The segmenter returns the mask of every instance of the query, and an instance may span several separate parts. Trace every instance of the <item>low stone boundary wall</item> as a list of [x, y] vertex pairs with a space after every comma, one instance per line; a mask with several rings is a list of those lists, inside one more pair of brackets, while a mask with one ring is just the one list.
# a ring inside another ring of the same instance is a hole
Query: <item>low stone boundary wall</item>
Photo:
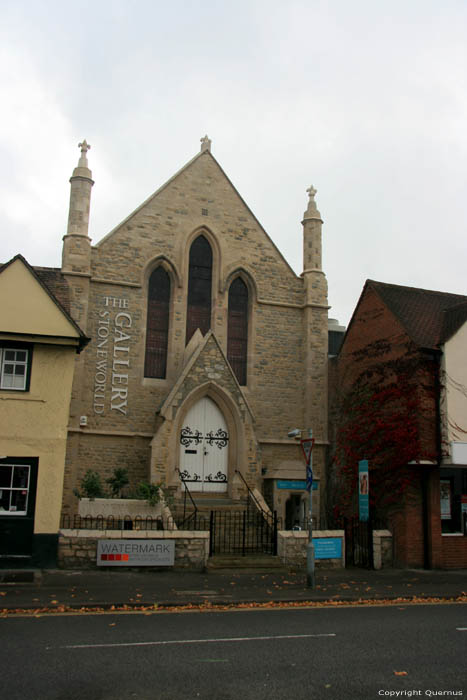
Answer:
[[[174, 568], [181, 569], [204, 570], [209, 556], [209, 532], [202, 531], [196, 532], [186, 531], [122, 530], [106, 530], [62, 529], [59, 531], [58, 552], [58, 564], [60, 568], [71, 569], [93, 569], [102, 568], [97, 566], [97, 540], [102, 539], [139, 539], [175, 541], [175, 559]], [[143, 569], [156, 570], [162, 567], [145, 567]]]
[[393, 566], [393, 548], [392, 535], [389, 530], [373, 530], [373, 544], [374, 568], [378, 570], [382, 568], [389, 568]]
[[[278, 555], [287, 566], [297, 566], [302, 567], [306, 565], [308, 535], [308, 531], [278, 531]], [[345, 534], [343, 530], [313, 530], [313, 540], [318, 539], [335, 539], [337, 538], [341, 540], [341, 556], [338, 558], [322, 559], [315, 558], [315, 568], [345, 568]]]

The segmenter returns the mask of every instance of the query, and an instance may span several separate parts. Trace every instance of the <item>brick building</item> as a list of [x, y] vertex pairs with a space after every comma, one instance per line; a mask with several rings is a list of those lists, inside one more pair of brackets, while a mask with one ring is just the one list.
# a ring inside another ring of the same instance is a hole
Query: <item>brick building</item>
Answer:
[[192, 493], [237, 499], [245, 492], [242, 479], [262, 492], [281, 517], [292, 499], [298, 508], [305, 495], [303, 459], [297, 444], [286, 436], [291, 428], [313, 429], [315, 440], [314, 466], [318, 489], [313, 492], [315, 514], [320, 512], [320, 496], [325, 486], [325, 458], [327, 442], [327, 284], [321, 265], [321, 216], [315, 205], [315, 189], [308, 189], [309, 201], [303, 220], [304, 269], [300, 277], [295, 274], [212, 155], [210, 139], [204, 137], [199, 153], [114, 229], [93, 246], [87, 232], [93, 179], [87, 161], [88, 144], [82, 142], [80, 160], [72, 175], [68, 229], [63, 241], [62, 275], [70, 290], [70, 313], [92, 340], [86, 352], [77, 359], [70, 414], [63, 507], [65, 512], [74, 513], [78, 504], [72, 492], [88, 469], [98, 470], [105, 480], [115, 467], [127, 467], [133, 484], [140, 480], [162, 482], [180, 494], [182, 475]]
[[370, 459], [370, 496], [375, 517], [385, 517], [393, 533], [395, 564], [403, 566], [423, 566], [437, 568], [467, 568], [467, 391], [467, 297], [459, 295], [400, 286], [367, 280], [353, 315], [338, 357], [330, 374], [333, 397], [330, 412], [335, 457], [340, 466], [331, 470], [331, 480], [345, 513], [355, 513], [357, 505], [357, 460]]

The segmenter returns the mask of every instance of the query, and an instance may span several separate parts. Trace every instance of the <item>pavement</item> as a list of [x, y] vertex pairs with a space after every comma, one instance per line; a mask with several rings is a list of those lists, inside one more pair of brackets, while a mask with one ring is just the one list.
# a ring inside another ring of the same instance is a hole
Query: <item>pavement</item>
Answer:
[[160, 608], [190, 606], [230, 606], [268, 603], [273, 604], [287, 603], [298, 604], [307, 602], [331, 604], [404, 600], [453, 600], [467, 603], [467, 570], [446, 571], [413, 569], [385, 569], [378, 571], [352, 568], [332, 570], [317, 569], [314, 588], [306, 587], [306, 571], [245, 571], [241, 570], [196, 572], [173, 570], [149, 571], [117, 569], [108, 570], [0, 569], [0, 613], [53, 610], [60, 612], [76, 609]]

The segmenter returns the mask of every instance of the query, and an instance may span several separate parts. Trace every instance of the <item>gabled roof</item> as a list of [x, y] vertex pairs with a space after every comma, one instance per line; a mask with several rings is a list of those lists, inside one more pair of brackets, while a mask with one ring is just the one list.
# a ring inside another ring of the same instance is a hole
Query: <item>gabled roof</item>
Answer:
[[418, 346], [429, 349], [436, 349], [455, 333], [458, 329], [467, 319], [467, 297], [462, 295], [448, 293], [390, 284], [367, 279], [364, 290], [368, 288], [374, 289], [381, 299], [403, 326], [410, 337]]
[[460, 327], [467, 321], [467, 300], [455, 306], [451, 307], [443, 312], [443, 325], [441, 337], [441, 342], [446, 342], [451, 336], [455, 334]]
[[231, 181], [217, 160], [212, 154], [210, 150], [201, 150], [171, 177], [132, 212], [101, 239], [97, 243], [94, 247], [98, 248], [106, 241], [117, 231], [143, 209], [185, 171], [188, 169], [201, 158], [210, 158], [216, 165], [222, 175], [236, 194], [256, 222], [259, 228], [269, 241], [274, 248], [281, 259], [288, 268], [294, 277], [298, 277], [295, 272], [257, 218]]
[[[35, 319], [34, 328], [20, 329], [24, 333], [36, 336], [45, 335], [60, 335], [74, 340], [79, 352], [90, 340], [70, 315], [69, 310], [69, 293], [68, 286], [60, 271], [54, 268], [42, 268], [34, 269], [22, 255], [18, 254], [6, 263], [0, 266], [0, 275], [12, 269], [27, 270], [31, 277], [26, 276], [21, 279], [27, 284], [32, 277], [34, 281], [30, 290], [37, 307], [35, 311], [38, 315]], [[43, 310], [55, 308], [54, 330], [50, 334], [46, 329], [42, 330], [40, 326]], [[22, 317], [22, 313], [31, 302], [20, 293], [14, 300], [18, 308], [14, 307], [13, 313]], [[50, 301], [54, 305], [48, 308], [46, 303], [38, 299], [41, 294], [41, 299]], [[11, 316], [10, 323], [16, 324]], [[19, 263], [19, 268], [13, 267]], [[46, 296], [39, 290], [42, 289]], [[2, 331], [7, 332], [3, 327]], [[18, 328], [15, 332], [19, 332]]]
[[[231, 379], [241, 397], [241, 399], [252, 420], [254, 420], [254, 415], [243, 391], [213, 331], [209, 330], [203, 338], [198, 328], [195, 334], [198, 337], [193, 336], [190, 342], [194, 341], [199, 343], [196, 348], [186, 359], [186, 363], [174, 385], [159, 409], [160, 414], [166, 418], [170, 417], [175, 404], [178, 405], [177, 396], [181, 391], [183, 385], [189, 376], [192, 369], [198, 359], [206, 349], [209, 346], [213, 347], [218, 355], [218, 359], [228, 368]], [[210, 378], [206, 377], [207, 381]]]

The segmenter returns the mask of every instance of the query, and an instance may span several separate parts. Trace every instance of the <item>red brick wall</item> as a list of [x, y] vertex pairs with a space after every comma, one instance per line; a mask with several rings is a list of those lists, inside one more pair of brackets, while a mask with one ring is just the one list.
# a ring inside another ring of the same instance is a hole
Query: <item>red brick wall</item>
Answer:
[[[436, 388], [437, 364], [436, 360], [416, 349], [402, 326], [381, 300], [378, 294], [370, 286], [365, 289], [345, 338], [338, 360], [338, 373], [337, 400], [348, 390], [363, 371], [382, 363], [386, 363], [406, 357], [409, 352], [417, 351], [423, 366], [418, 369], [417, 386], [420, 403], [419, 437], [420, 458], [435, 458], [437, 454], [437, 431]], [[425, 565], [423, 498], [423, 482], [426, 478], [427, 509], [429, 522], [428, 535], [429, 558], [428, 565], [444, 568], [449, 559], [444, 541], [448, 538], [441, 539], [439, 504], [439, 470], [426, 466], [414, 466], [410, 468], [417, 472], [413, 489], [402, 497], [400, 503], [390, 509], [389, 524], [393, 532], [395, 566], [410, 567], [421, 567]], [[448, 543], [448, 549], [459, 550], [461, 545]], [[337, 475], [333, 475], [333, 485], [339, 482]], [[370, 354], [366, 352], [369, 346], [373, 347]], [[333, 401], [329, 415], [333, 416]], [[336, 426], [338, 430], [338, 417], [336, 412]], [[331, 425], [330, 435], [332, 439], [333, 433]], [[334, 388], [334, 381], [329, 386]]]
[[392, 509], [389, 515], [389, 526], [393, 534], [394, 560], [394, 565], [401, 567], [424, 567], [424, 544], [423, 511], [421, 478], [418, 473], [414, 488], [404, 495], [403, 503]]
[[442, 538], [441, 549], [442, 553], [441, 560], [441, 569], [458, 569], [467, 568], [467, 536], [449, 536], [444, 535]]
[[[338, 393], [345, 392], [364, 370], [407, 357], [409, 352], [417, 353], [420, 363], [417, 369], [416, 382], [420, 405], [419, 434], [421, 449], [420, 458], [434, 458], [437, 454], [436, 378], [438, 369], [436, 360], [427, 354], [420, 351], [413, 345], [404, 328], [381, 300], [376, 291], [369, 287], [363, 293], [354, 316], [347, 332], [338, 360]], [[369, 357], [366, 353], [369, 347], [373, 348]]]

